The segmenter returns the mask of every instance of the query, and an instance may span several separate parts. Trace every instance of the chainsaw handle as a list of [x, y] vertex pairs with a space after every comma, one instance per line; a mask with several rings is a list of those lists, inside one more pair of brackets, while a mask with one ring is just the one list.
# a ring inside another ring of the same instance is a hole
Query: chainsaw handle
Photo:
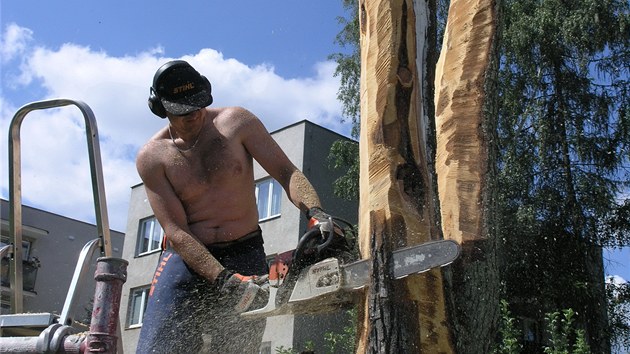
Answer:
[[317, 245], [317, 249], [318, 255], [324, 249], [329, 246], [332, 241], [334, 237], [334, 224], [332, 218], [331, 216], [327, 221], [320, 226], [320, 230], [323, 237], [326, 232], [327, 234], [325, 242], [318, 246]]
[[333, 240], [334, 232], [334, 224], [331, 216], [329, 219], [324, 222], [320, 222], [317, 226], [313, 228], [303, 235], [298, 244], [296, 248], [295, 259], [300, 259], [301, 253], [305, 247], [306, 243], [315, 237], [320, 235], [326, 240], [321, 244], [316, 246], [315, 249], [318, 255], [319, 254], [328, 247]]
[[321, 232], [320, 232], [319, 228], [312, 228], [312, 229], [306, 232], [300, 239], [297, 246], [296, 247], [295, 252], [293, 258], [294, 260], [298, 260], [301, 259], [302, 254], [307, 243], [309, 241], [313, 238], [319, 236]]

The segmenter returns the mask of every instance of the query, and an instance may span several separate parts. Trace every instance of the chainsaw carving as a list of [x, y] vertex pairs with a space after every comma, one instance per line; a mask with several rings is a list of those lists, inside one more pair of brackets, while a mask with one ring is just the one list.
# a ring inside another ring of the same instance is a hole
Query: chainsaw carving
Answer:
[[[495, 19], [493, 1], [483, 0], [451, 1], [448, 23], [443, 41], [442, 50], [436, 69], [435, 94], [437, 151], [436, 166], [444, 237], [462, 242], [484, 238], [483, 225], [482, 193], [484, 178], [487, 168], [487, 157], [482, 123], [486, 72], [490, 59], [490, 52], [495, 29], [494, 23]], [[450, 21], [456, 13], [458, 21]]]
[[[425, 242], [440, 237], [432, 190], [427, 143], [431, 107], [427, 104], [430, 72], [427, 63], [428, 2], [404, 0], [361, 0], [359, 6], [360, 15], [361, 65], [360, 207], [359, 233], [362, 257], [372, 259], [372, 281], [359, 318], [359, 353], [396, 352], [453, 353], [455, 346], [447, 315], [444, 280], [439, 269], [394, 282], [388, 275], [391, 264], [391, 251], [402, 246]], [[481, 125], [484, 77], [487, 68], [494, 23], [493, 2], [489, 0], [464, 1], [452, 0], [449, 15], [449, 24], [436, 75], [436, 86], [438, 150], [437, 170], [442, 216], [445, 220], [444, 235], [459, 242], [482, 238], [482, 201], [481, 193], [486, 161]]]

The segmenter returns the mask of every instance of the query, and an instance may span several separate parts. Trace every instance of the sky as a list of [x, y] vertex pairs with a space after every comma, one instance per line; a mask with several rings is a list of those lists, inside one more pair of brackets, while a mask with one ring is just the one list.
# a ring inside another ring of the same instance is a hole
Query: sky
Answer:
[[[258, 116], [270, 132], [305, 119], [344, 135], [349, 135], [350, 126], [341, 122], [341, 105], [336, 98], [340, 78], [334, 76], [335, 64], [328, 55], [344, 50], [333, 42], [341, 27], [337, 17], [346, 15], [341, 0], [300, 1], [296, 0], [239, 1], [209, 0], [149, 1], [15, 0], [0, 2], [0, 197], [8, 200], [8, 129], [11, 120], [19, 108], [30, 102], [59, 98], [82, 101], [89, 105], [97, 120], [110, 228], [125, 232], [131, 187], [141, 182], [134, 163], [137, 150], [167, 122], [151, 114], [146, 103], [154, 73], [161, 64], [174, 59], [185, 59], [212, 82], [214, 106], [243, 106]], [[34, 111], [27, 115], [20, 129], [23, 204], [83, 221], [94, 222], [94, 207], [83, 117], [77, 108], [70, 106], [62, 108]], [[605, 252], [607, 273], [630, 280], [630, 252]]]

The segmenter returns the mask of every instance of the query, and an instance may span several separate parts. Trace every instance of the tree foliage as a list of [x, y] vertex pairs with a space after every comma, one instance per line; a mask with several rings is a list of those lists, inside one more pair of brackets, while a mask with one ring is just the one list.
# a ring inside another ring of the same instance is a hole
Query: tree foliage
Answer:
[[558, 308], [575, 308], [578, 312], [577, 320], [586, 323], [590, 341], [597, 344], [597, 351], [607, 348], [603, 324], [606, 320], [601, 252], [600, 246], [628, 244], [628, 202], [622, 199], [628, 187], [628, 163], [630, 156], [630, 122], [628, 114], [629, 22], [627, 1], [607, 0], [504, 0], [499, 81], [498, 158], [500, 207], [499, 211], [505, 268], [503, 272], [508, 291], [519, 315], [542, 321], [540, 314]]
[[549, 345], [544, 348], [544, 353], [549, 354], [567, 354], [571, 353], [578, 354], [590, 354], [591, 352], [586, 341], [584, 330], [575, 328], [575, 312], [571, 309], [567, 309], [562, 311], [557, 311], [549, 313], [545, 316], [547, 323], [547, 331], [549, 334]]
[[332, 144], [328, 157], [330, 167], [334, 169], [345, 169], [346, 172], [336, 180], [333, 186], [333, 191], [336, 196], [349, 200], [358, 200], [359, 192], [359, 187], [358, 183], [359, 177], [359, 170], [360, 166], [358, 162], [359, 147], [357, 143], [353, 141], [343, 140], [337, 140]]
[[495, 354], [518, 354], [522, 352], [522, 345], [520, 342], [521, 335], [516, 319], [511, 314], [507, 300], [501, 300], [500, 305], [500, 315], [501, 319], [499, 327], [498, 342], [493, 352]]
[[359, 17], [358, 0], [342, 0], [344, 8], [351, 14], [351, 18], [338, 17], [338, 21], [343, 27], [336, 37], [335, 41], [341, 48], [346, 48], [349, 52], [341, 52], [330, 55], [328, 58], [333, 60], [337, 63], [337, 67], [335, 71], [335, 76], [340, 76], [340, 87], [338, 91], [337, 97], [343, 105], [343, 116], [351, 120], [352, 128], [351, 135], [354, 139], [358, 139], [360, 126], [360, 73], [361, 69], [360, 64], [360, 53]]
[[630, 126], [628, 84], [630, 53], [628, 49], [629, 34], [628, 2], [624, 0], [579, 0], [568, 2], [557, 0], [505, 0], [501, 71], [499, 132], [501, 139], [501, 158], [500, 165], [506, 187], [510, 187], [504, 197], [511, 207], [530, 206], [532, 222], [544, 222], [560, 226], [566, 233], [601, 244], [609, 242], [602, 233], [607, 215], [611, 222], [615, 219], [609, 212], [622, 210], [617, 198], [628, 186], [628, 160], [630, 156]]
[[608, 308], [612, 347], [614, 353], [625, 351], [626, 352], [630, 351], [630, 283], [617, 283], [610, 277], [606, 284], [606, 289], [608, 301]]
[[[544, 316], [546, 323], [546, 336], [548, 340], [540, 349], [536, 348], [537, 352], [541, 351], [547, 354], [590, 354], [591, 352], [583, 329], [576, 326], [575, 319], [575, 313], [571, 308], [560, 311], [555, 311], [548, 313]], [[509, 309], [509, 304], [506, 300], [502, 300], [500, 305], [501, 321], [497, 340], [497, 344], [493, 352], [495, 354], [519, 354], [529, 351], [521, 343], [520, 338], [524, 337], [519, 320], [513, 316]]]
[[[351, 18], [338, 17], [338, 21], [343, 27], [336, 37], [335, 43], [348, 51], [331, 54], [328, 58], [333, 60], [338, 64], [334, 75], [340, 77], [340, 87], [336, 96], [343, 105], [343, 112], [342, 122], [350, 119], [351, 129], [351, 137], [358, 140], [360, 129], [360, 60], [359, 17], [358, 0], [342, 0], [344, 8], [351, 14]], [[359, 200], [359, 152], [357, 143], [342, 140], [338, 140], [332, 146], [328, 156], [329, 161], [332, 168], [345, 171], [343, 175], [336, 180], [333, 186], [333, 191], [336, 196], [349, 200]]]

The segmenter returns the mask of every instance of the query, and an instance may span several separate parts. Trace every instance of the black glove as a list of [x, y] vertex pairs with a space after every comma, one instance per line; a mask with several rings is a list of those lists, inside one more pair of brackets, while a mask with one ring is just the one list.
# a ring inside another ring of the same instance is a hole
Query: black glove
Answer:
[[330, 215], [325, 212], [319, 207], [311, 207], [306, 214], [306, 215], [309, 220], [308, 223], [308, 229], [313, 228], [319, 224], [323, 224], [330, 223], [332, 220]]
[[267, 304], [269, 297], [269, 284], [268, 275], [258, 276], [246, 276], [224, 269], [215, 280], [215, 284], [218, 290], [221, 295], [221, 299], [226, 302], [226, 306], [232, 306], [237, 313], [241, 313], [247, 311], [263, 307]]
[[[328, 214], [319, 207], [314, 207], [309, 209], [306, 214], [309, 219], [307, 233], [302, 237], [307, 237], [302, 245], [302, 238], [300, 240], [298, 246], [303, 246], [303, 254], [307, 256], [315, 251], [317, 254], [316, 261], [330, 257], [335, 257], [348, 264], [350, 260], [356, 260], [357, 255], [352, 254], [356, 237], [356, 229], [348, 222], [342, 219]], [[310, 234], [317, 228], [320, 230], [320, 238]]]

